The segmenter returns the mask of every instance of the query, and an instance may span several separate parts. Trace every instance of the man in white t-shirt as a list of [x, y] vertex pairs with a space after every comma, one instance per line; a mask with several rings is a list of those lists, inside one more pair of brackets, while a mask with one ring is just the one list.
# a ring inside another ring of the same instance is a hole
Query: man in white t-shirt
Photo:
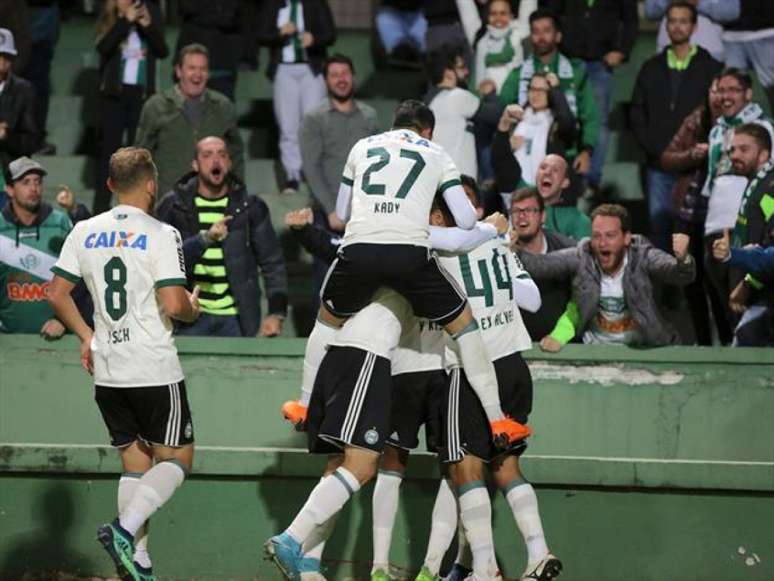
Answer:
[[[191, 469], [193, 456], [193, 428], [183, 375], [172, 336], [171, 318], [186, 322], [193, 322], [199, 315], [198, 290], [188, 294], [181, 238], [177, 230], [147, 214], [156, 205], [157, 171], [149, 152], [141, 148], [122, 148], [111, 156], [108, 183], [120, 204], [108, 212], [78, 223], [66, 240], [55, 266], [49, 301], [62, 322], [81, 339], [81, 363], [94, 378], [97, 402], [114, 446], [119, 451], [124, 471], [118, 485], [119, 517], [98, 529], [98, 539], [114, 562], [121, 579], [150, 578], [153, 574], [147, 548], [147, 519], [172, 497]], [[93, 300], [95, 329], [91, 329], [79, 314], [70, 294], [78, 281], [83, 280]]]

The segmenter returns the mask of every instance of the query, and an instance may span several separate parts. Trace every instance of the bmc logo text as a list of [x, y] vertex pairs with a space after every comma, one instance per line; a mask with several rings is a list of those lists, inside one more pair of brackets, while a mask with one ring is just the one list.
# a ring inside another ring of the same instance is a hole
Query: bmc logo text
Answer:
[[50, 282], [40, 283], [27, 283], [9, 282], [7, 285], [7, 295], [10, 301], [17, 302], [35, 302], [47, 300], [49, 294]]
[[91, 233], [86, 239], [84, 245], [87, 248], [106, 248], [123, 247], [135, 249], [146, 250], [147, 246], [147, 237], [144, 233], [135, 238], [133, 232], [114, 231], [110, 232]]

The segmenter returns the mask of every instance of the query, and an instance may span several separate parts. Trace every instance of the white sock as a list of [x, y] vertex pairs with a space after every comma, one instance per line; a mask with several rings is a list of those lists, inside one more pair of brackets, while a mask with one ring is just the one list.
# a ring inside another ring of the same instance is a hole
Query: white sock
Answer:
[[387, 573], [389, 566], [389, 554], [393, 529], [398, 507], [400, 486], [402, 482], [402, 474], [396, 472], [379, 470], [373, 494], [372, 505], [373, 533], [373, 559], [372, 572], [381, 569]]
[[325, 545], [333, 531], [338, 517], [338, 513], [336, 513], [324, 523], [313, 530], [302, 547], [303, 557], [321, 560]]
[[457, 527], [457, 521], [458, 508], [456, 498], [450, 487], [448, 480], [444, 479], [440, 483], [432, 513], [432, 524], [424, 565], [433, 575], [437, 576], [444, 556], [450, 545]]
[[549, 552], [545, 538], [541, 520], [539, 513], [537, 497], [531, 484], [520, 480], [515, 482], [503, 491], [505, 498], [510, 506], [518, 528], [524, 538], [528, 554], [528, 563], [540, 562]]
[[150, 517], [154, 513], [170, 499], [175, 491], [182, 483], [185, 477], [185, 472], [181, 466], [173, 461], [164, 461], [157, 464], [142, 476], [137, 485], [135, 492], [126, 508], [119, 515], [120, 525], [135, 537], [140, 528]]
[[473, 566], [473, 559], [468, 540], [465, 534], [464, 528], [461, 523], [458, 529], [458, 550], [455, 562], [466, 569], [471, 570]]
[[328, 346], [333, 339], [338, 329], [322, 322], [318, 318], [307, 340], [305, 351], [302, 376], [302, 386], [301, 396], [299, 402], [303, 405], [308, 407], [317, 373]]
[[[120, 514], [127, 508], [136, 490], [143, 473], [123, 473], [119, 481], [117, 498], [118, 512]], [[146, 568], [150, 568], [152, 564], [148, 551], [148, 522], [146, 521], [137, 532], [135, 536], [135, 551], [134, 558], [137, 563]]]
[[474, 322], [452, 338], [456, 340], [460, 359], [468, 381], [481, 402], [489, 422], [504, 418], [504, 414], [501, 408], [496, 374], [492, 361], [487, 352], [480, 332]]
[[310, 494], [307, 501], [286, 531], [299, 543], [304, 544], [316, 528], [322, 525], [334, 515], [338, 513], [354, 493], [360, 489], [360, 485], [354, 475], [343, 467], [339, 467], [335, 472], [321, 480]]
[[490, 579], [495, 577], [498, 570], [494, 551], [493, 536], [491, 520], [491, 504], [488, 492], [484, 483], [476, 480], [461, 487], [463, 491], [459, 494], [460, 518], [463, 524], [473, 558], [473, 570], [475, 579]]

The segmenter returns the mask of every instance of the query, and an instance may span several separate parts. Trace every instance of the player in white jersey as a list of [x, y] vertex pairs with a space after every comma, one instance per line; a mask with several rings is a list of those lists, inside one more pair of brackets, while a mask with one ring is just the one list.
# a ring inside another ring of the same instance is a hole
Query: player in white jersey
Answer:
[[[546, 581], [557, 577], [563, 568], [561, 562], [549, 552], [544, 535], [535, 492], [520, 470], [519, 457], [526, 448], [526, 442], [519, 442], [504, 451], [493, 446], [488, 435], [486, 416], [453, 351], [448, 350], [446, 360], [447, 367], [451, 369], [450, 388], [446, 394], [442, 426], [442, 461], [448, 463], [452, 484], [456, 493], [462, 527], [473, 559], [463, 564], [473, 567], [467, 579], [484, 581], [498, 577], [491, 526], [491, 504], [484, 480], [484, 465], [488, 464], [490, 473], [507, 500], [527, 547], [528, 565], [521, 579]], [[440, 255], [442, 264], [465, 289], [497, 373], [500, 396], [505, 411], [521, 422], [526, 422], [532, 406], [532, 379], [521, 352], [532, 348], [531, 340], [523, 323], [515, 297], [525, 289], [522, 281], [530, 278], [508, 246], [507, 237], [486, 242], [464, 256]], [[429, 548], [425, 564], [416, 581], [431, 581], [437, 579], [438, 555], [446, 552], [435, 546]], [[441, 535], [446, 534], [446, 547], [452, 541], [447, 525]], [[536, 311], [540, 306], [539, 296], [530, 310]], [[453, 224], [447, 212], [444, 221]]]
[[434, 124], [433, 112], [419, 101], [405, 101], [397, 108], [392, 130], [360, 141], [352, 148], [345, 167], [337, 201], [337, 214], [347, 225], [342, 246], [327, 275], [321, 294], [321, 305], [316, 326], [307, 343], [303, 372], [314, 377], [325, 353], [325, 345], [341, 323], [370, 303], [375, 291], [382, 286], [394, 289], [407, 299], [416, 315], [443, 326], [458, 342], [464, 367], [487, 413], [493, 438], [505, 444], [521, 439], [529, 434], [529, 429], [504, 415], [498, 397], [494, 370], [464, 296], [443, 270], [429, 249], [428, 218], [431, 206], [437, 191], [444, 197], [458, 225], [465, 230], [474, 227], [477, 217], [460, 184], [459, 173], [448, 155], [431, 141]]
[[[154, 578], [147, 549], [147, 519], [172, 497], [191, 469], [193, 457], [193, 429], [183, 374], [172, 337], [171, 318], [190, 323], [199, 315], [198, 290], [188, 294], [181, 238], [177, 230], [152, 218], [148, 212], [154, 207], [157, 189], [157, 170], [147, 149], [122, 148], [111, 156], [108, 185], [120, 202], [114, 209], [77, 224], [66, 240], [58, 260], [49, 300], [59, 319], [81, 339], [81, 365], [94, 376], [96, 400], [111, 437], [111, 444], [118, 449], [124, 470], [118, 486], [118, 518], [98, 529], [98, 539], [115, 563], [120, 579], [145, 581]], [[70, 295], [76, 283], [83, 279], [93, 299], [95, 328], [91, 329], [81, 317]]]

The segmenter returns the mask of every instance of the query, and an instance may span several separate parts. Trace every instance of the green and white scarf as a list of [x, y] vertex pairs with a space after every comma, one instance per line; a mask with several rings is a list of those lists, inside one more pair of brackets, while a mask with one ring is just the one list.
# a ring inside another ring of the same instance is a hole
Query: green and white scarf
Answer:
[[[729, 155], [734, 133], [733, 129], [737, 126], [763, 118], [763, 110], [755, 103], [750, 103], [733, 118], [720, 117], [711, 131], [709, 137], [708, 172], [702, 191], [702, 196], [710, 197], [716, 178], [731, 172], [732, 167]], [[769, 122], [766, 127], [771, 133], [771, 126]]]
[[486, 47], [486, 51], [484, 61], [486, 67], [500, 66], [509, 64], [513, 59], [515, 55], [515, 51], [511, 41], [511, 36], [512, 30], [510, 27], [504, 28], [496, 28], [490, 25], [487, 28], [487, 33], [485, 37]]
[[578, 113], [577, 108], [577, 96], [576, 92], [574, 70], [570, 59], [558, 52], [549, 64], [545, 64], [536, 57], [525, 60], [520, 69], [519, 84], [518, 103], [523, 106], [527, 103], [527, 98], [530, 80], [536, 72], [548, 73], [553, 72], [559, 79], [561, 88], [572, 112], [577, 117]]
[[770, 159], [756, 174], [749, 182], [744, 192], [741, 200], [736, 223], [733, 232], [732, 247], [741, 247], [749, 243], [748, 236], [748, 225], [746, 213], [750, 199], [757, 188], [761, 180], [765, 178], [774, 167], [774, 160]]

